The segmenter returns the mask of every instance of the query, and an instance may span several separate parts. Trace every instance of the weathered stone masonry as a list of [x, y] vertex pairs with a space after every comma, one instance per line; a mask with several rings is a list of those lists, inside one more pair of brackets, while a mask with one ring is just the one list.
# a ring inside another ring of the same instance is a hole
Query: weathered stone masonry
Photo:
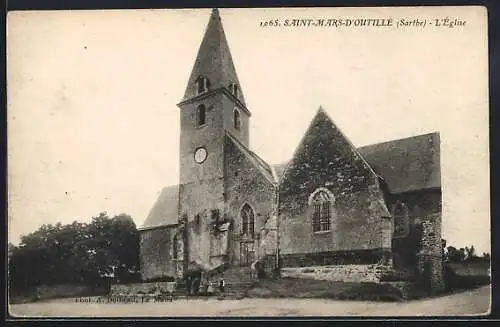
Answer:
[[171, 264], [173, 258], [172, 248], [171, 244], [177, 231], [177, 225], [170, 225], [141, 231], [140, 236], [140, 254], [141, 276], [142, 280], [148, 280], [165, 277], [176, 277], [176, 266]]
[[[249, 149], [250, 112], [241, 89], [218, 12], [213, 10], [183, 97], [180, 103], [180, 172], [179, 185], [164, 188], [141, 229], [141, 274], [144, 281], [161, 278], [184, 278], [189, 272], [219, 270], [231, 266], [248, 265], [257, 258], [280, 265], [284, 274], [293, 274], [307, 278], [323, 278], [347, 281], [379, 281], [381, 276], [392, 269], [427, 277], [430, 289], [439, 290], [442, 286], [441, 241], [441, 195], [439, 135], [434, 133], [356, 148], [334, 123], [322, 108], [318, 111], [289, 163], [271, 166]], [[194, 157], [199, 148], [205, 149], [206, 156], [199, 161]], [[243, 226], [243, 216], [251, 220], [251, 228]], [[314, 200], [313, 194], [321, 194], [321, 200]], [[318, 216], [322, 219], [318, 230]]]
[[246, 150], [242, 149], [242, 145], [238, 145], [237, 141], [226, 135], [225, 148], [226, 154], [226, 182], [225, 186], [226, 192], [226, 210], [228, 217], [233, 221], [233, 231], [231, 235], [231, 247], [232, 251], [230, 260], [232, 264], [236, 265], [240, 264], [240, 253], [241, 255], [240, 243], [243, 239], [241, 233], [242, 229], [240, 213], [243, 206], [247, 204], [253, 209], [255, 221], [253, 238], [250, 240], [254, 247], [255, 254], [254, 255], [257, 259], [260, 242], [260, 230], [271, 216], [274, 204], [274, 197], [275, 187], [270, 174], [262, 171], [252, 160], [259, 160]]
[[[320, 261], [329, 262], [337, 260], [347, 261], [354, 260], [360, 263], [374, 263], [380, 260], [385, 254], [390, 253], [390, 215], [385, 207], [383, 194], [379, 187], [378, 178], [363, 159], [321, 109], [311, 124], [311, 125], [284, 175], [279, 187], [279, 207], [281, 252], [283, 265], [288, 266], [300, 256], [304, 256], [300, 260], [314, 264]], [[312, 230], [310, 207], [307, 202], [310, 194], [320, 187], [328, 189], [334, 197], [330, 231], [315, 233]]]

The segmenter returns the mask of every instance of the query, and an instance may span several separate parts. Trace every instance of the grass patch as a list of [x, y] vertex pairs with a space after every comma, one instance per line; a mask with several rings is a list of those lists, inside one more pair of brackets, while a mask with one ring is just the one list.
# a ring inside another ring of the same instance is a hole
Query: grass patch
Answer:
[[366, 283], [362, 283], [362, 284], [352, 287], [339, 294], [339, 299], [344, 300], [355, 300], [378, 301], [383, 301], [394, 302], [401, 301], [403, 298], [401, 291], [394, 287], [388, 284]]
[[457, 275], [464, 276], [488, 276], [488, 270], [490, 267], [490, 262], [466, 262], [464, 263], [449, 263], [448, 265]]
[[468, 263], [451, 263], [444, 266], [444, 275], [446, 287], [448, 290], [476, 288], [482, 286], [491, 284], [491, 278], [488, 273], [490, 266], [489, 262], [472, 262]]
[[342, 300], [361, 300], [398, 301], [402, 299], [400, 291], [389, 285], [381, 285], [374, 283], [360, 283], [338, 282], [319, 280], [291, 278], [288, 277], [262, 281], [247, 293], [249, 297], [262, 298], [322, 298]]
[[103, 288], [95, 288], [93, 289], [84, 285], [62, 284], [58, 285], [53, 285], [49, 286], [45, 285], [39, 286], [23, 292], [15, 294], [10, 294], [9, 301], [10, 304], [19, 304], [61, 298], [81, 297], [92, 296], [98, 296], [107, 294], [107, 290]]

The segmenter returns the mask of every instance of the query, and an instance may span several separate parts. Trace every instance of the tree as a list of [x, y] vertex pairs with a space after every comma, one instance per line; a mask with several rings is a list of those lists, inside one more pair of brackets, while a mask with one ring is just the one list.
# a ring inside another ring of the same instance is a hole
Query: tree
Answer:
[[103, 212], [98, 217], [94, 217], [90, 229], [90, 239], [97, 269], [100, 275], [111, 275], [118, 274], [117, 278], [120, 279], [129, 273], [134, 274], [139, 268], [139, 236], [134, 221], [129, 215], [123, 214], [118, 215], [111, 219]]
[[448, 242], [444, 239], [442, 239], [441, 242], [441, 246], [442, 260], [445, 262], [449, 261], [448, 260], [448, 252], [446, 247], [447, 243]]
[[471, 247], [465, 247], [465, 260], [468, 261], [473, 261], [476, 256], [475, 251], [475, 249], [473, 245], [469, 246]]
[[465, 258], [465, 252], [463, 248], [459, 249], [456, 249], [456, 248], [452, 246], [448, 246], [447, 249], [448, 255], [448, 261], [454, 263], [456, 263], [463, 262]]
[[80, 223], [76, 221], [70, 224], [43, 225], [33, 233], [22, 236], [20, 246], [9, 246], [9, 280], [11, 288], [18, 290], [26, 290], [35, 286], [68, 283], [84, 283], [90, 286], [98, 285], [105, 274], [118, 267], [122, 280], [134, 274], [138, 269], [139, 238], [135, 223], [129, 215], [123, 214], [111, 218], [104, 212], [93, 218], [90, 224]]

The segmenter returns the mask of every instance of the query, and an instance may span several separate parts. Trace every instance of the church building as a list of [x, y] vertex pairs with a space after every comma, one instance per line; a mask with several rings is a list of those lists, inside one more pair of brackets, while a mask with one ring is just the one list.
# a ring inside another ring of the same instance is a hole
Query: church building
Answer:
[[179, 185], [165, 186], [140, 230], [140, 260], [142, 281], [184, 278], [193, 272], [216, 273], [248, 266], [257, 261], [265, 263], [266, 269], [281, 271], [282, 275], [299, 276], [328, 266], [329, 278], [344, 281], [380, 281], [388, 273], [412, 276], [426, 276], [430, 289], [442, 289], [440, 140], [438, 132], [356, 148], [324, 110], [319, 108], [291, 159], [284, 164], [270, 165], [249, 148], [251, 110], [246, 104], [222, 25], [218, 10], [213, 9], [183, 97], [178, 105], [180, 114], [180, 168]]

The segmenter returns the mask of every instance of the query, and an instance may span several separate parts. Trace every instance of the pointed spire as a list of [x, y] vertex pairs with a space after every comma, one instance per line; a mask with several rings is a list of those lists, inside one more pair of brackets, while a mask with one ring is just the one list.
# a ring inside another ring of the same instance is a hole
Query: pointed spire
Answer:
[[200, 77], [207, 78], [208, 80], [209, 89], [215, 89], [225, 87], [229, 89], [231, 84], [236, 84], [239, 90], [238, 95], [239, 100], [245, 105], [244, 99], [234, 65], [227, 41], [222, 24], [218, 8], [213, 8], [212, 12], [193, 67], [183, 99], [186, 100], [196, 96], [198, 93], [197, 86], [197, 82]]
[[219, 13], [219, 12], [218, 8], [213, 8], [212, 11], [211, 16], [213, 16], [219, 18], [220, 18]]

